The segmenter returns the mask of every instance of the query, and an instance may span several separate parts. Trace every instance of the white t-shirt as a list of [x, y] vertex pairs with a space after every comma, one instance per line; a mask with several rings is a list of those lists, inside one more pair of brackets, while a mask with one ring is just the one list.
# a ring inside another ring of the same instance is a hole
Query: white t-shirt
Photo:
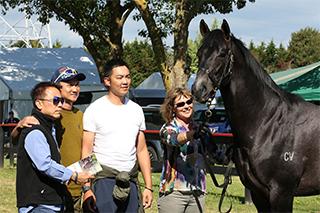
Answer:
[[103, 165], [111, 167], [120, 171], [130, 171], [136, 163], [136, 143], [138, 132], [146, 129], [145, 124], [145, 120], [142, 108], [134, 102], [126, 98], [124, 105], [115, 105], [108, 100], [107, 96], [103, 96], [94, 102], [85, 110], [83, 118], [83, 129], [87, 131], [95, 133], [93, 151], [96, 155], [98, 161]]

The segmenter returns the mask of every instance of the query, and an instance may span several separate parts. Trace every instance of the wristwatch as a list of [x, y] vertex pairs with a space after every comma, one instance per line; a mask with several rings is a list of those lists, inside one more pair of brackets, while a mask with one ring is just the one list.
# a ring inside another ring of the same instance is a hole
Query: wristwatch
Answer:
[[85, 193], [90, 190], [91, 190], [91, 187], [87, 185], [83, 185], [82, 188], [82, 192]]

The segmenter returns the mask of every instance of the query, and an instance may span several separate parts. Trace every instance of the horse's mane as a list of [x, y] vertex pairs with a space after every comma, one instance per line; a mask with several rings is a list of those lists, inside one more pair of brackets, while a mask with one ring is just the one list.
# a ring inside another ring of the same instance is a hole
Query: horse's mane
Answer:
[[233, 35], [230, 36], [232, 40], [236, 46], [240, 51], [244, 57], [245, 61], [251, 69], [253, 75], [254, 74], [260, 82], [262, 84], [258, 84], [261, 86], [266, 87], [274, 91], [278, 96], [284, 98], [282, 97], [287, 96], [287, 93], [280, 89], [275, 83], [272, 79], [270, 75], [268, 75], [264, 68], [262, 66], [257, 60], [245, 46], [242, 41], [238, 39]]

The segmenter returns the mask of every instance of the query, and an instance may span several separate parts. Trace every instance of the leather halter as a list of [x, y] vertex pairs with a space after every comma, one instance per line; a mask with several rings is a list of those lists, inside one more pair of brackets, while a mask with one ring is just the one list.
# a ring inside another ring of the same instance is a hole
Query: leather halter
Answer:
[[[228, 53], [227, 57], [228, 56], [227, 62], [222, 73], [222, 74], [217, 82], [218, 82], [216, 86], [215, 86], [213, 90], [215, 95], [216, 92], [220, 87], [223, 81], [232, 75], [232, 71], [234, 60], [234, 56], [231, 50], [232, 49], [229, 49]], [[215, 76], [212, 76], [212, 71], [216, 71], [215, 73], [217, 72], [217, 68], [213, 68], [215, 69], [207, 69], [206, 72], [209, 78], [212, 82], [215, 82], [216, 79]]]
[[[206, 103], [208, 110], [205, 112], [207, 113], [206, 116], [211, 118], [212, 114], [210, 110], [212, 103], [212, 101], [215, 96], [216, 92], [220, 87], [222, 83], [223, 82], [228, 78], [230, 78], [232, 74], [232, 70], [234, 61], [234, 56], [230, 48], [228, 52], [228, 61], [224, 68], [224, 69], [220, 78], [217, 82], [219, 83], [213, 88], [213, 92], [211, 97], [209, 97]], [[212, 83], [216, 81], [215, 76], [209, 75], [213, 72], [211, 71], [216, 71], [217, 73], [217, 68], [213, 68], [215, 69], [208, 69], [205, 71], [207, 74], [209, 78]]]

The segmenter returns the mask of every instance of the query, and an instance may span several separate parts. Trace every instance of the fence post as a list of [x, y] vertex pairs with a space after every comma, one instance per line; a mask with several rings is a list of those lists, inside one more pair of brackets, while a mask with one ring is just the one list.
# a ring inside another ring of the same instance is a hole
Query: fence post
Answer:
[[10, 135], [9, 137], [9, 151], [10, 163], [10, 167], [14, 167], [14, 158], [15, 148], [12, 141], [12, 137]]
[[2, 127], [0, 125], [0, 168], [3, 168], [4, 166], [4, 149], [5, 137], [4, 132]]

